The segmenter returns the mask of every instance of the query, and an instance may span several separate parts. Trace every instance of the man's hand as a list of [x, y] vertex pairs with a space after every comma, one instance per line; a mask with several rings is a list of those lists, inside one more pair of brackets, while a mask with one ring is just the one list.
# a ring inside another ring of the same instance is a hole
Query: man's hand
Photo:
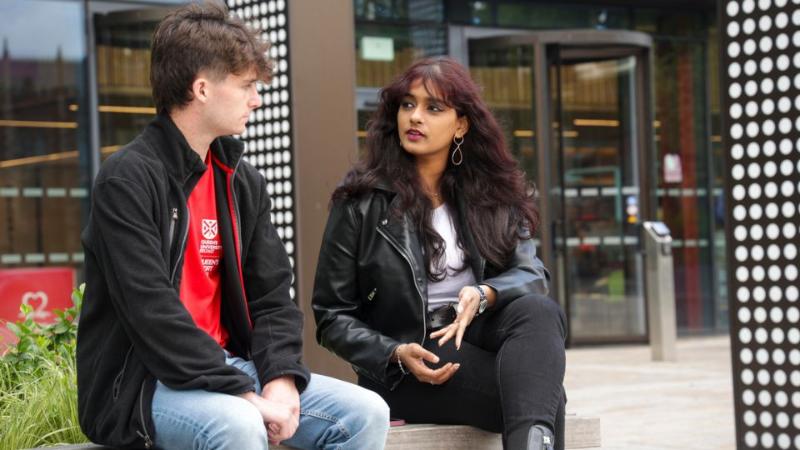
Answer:
[[451, 378], [459, 368], [460, 364], [450, 362], [437, 369], [432, 369], [425, 364], [425, 361], [433, 363], [439, 363], [439, 357], [416, 343], [402, 344], [396, 348], [394, 358], [400, 360], [405, 368], [410, 372], [421, 382], [433, 384], [442, 384]]
[[290, 438], [294, 435], [299, 424], [300, 402], [299, 397], [299, 393], [296, 387], [294, 375], [288, 375], [276, 378], [265, 384], [262, 389], [261, 397], [265, 400], [279, 404], [287, 408], [290, 414], [286, 421], [276, 421], [268, 424], [268, 434], [271, 444], [278, 445], [280, 442]]

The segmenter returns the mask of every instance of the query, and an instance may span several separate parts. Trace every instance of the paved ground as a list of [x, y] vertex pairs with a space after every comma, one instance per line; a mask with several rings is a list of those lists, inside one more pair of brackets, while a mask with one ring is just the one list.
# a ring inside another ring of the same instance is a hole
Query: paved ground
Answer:
[[680, 339], [678, 343], [678, 362], [651, 362], [649, 346], [602, 347], [571, 349], [567, 351], [567, 371], [565, 383], [569, 400], [566, 412], [601, 417], [601, 437], [603, 449], [735, 449], [735, 440], [730, 348], [727, 336]]

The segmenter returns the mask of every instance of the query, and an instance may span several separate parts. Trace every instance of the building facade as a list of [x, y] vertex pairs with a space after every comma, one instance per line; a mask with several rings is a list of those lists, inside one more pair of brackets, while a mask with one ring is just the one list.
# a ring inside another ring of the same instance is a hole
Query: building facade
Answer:
[[[306, 311], [329, 195], [364, 143], [366, 124], [376, 105], [378, 90], [412, 61], [422, 56], [451, 55], [468, 67], [505, 130], [509, 147], [537, 188], [543, 219], [539, 232], [540, 253], [553, 274], [553, 294], [569, 313], [571, 344], [644, 341], [647, 337], [644, 265], [640, 223], [644, 220], [663, 220], [672, 231], [678, 330], [684, 334], [725, 332], [728, 328], [722, 163], [720, 128], [717, 4], [711, 1], [622, 0], [557, 2], [510, 0], [338, 0], [321, 7], [312, 0], [227, 0], [230, 7], [273, 42], [272, 56], [277, 62], [275, 80], [263, 88], [264, 106], [254, 113], [246, 134], [247, 158], [264, 174], [274, 201], [273, 219], [296, 268], [298, 300]], [[154, 115], [148, 82], [150, 34], [158, 20], [179, 1], [7, 0], [0, 4], [0, 13], [12, 20], [1, 31], [3, 42], [0, 83], [0, 269], [71, 266], [80, 281], [83, 258], [79, 234], [87, 219], [91, 181], [103, 160], [136, 135]], [[306, 338], [311, 343], [313, 326], [307, 316]]]

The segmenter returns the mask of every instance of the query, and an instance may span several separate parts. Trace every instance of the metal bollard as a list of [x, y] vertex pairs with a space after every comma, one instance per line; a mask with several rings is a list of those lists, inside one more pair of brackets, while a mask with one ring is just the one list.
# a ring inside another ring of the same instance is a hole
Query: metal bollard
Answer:
[[671, 245], [672, 239], [668, 227], [662, 222], [643, 222], [645, 246], [646, 293], [649, 338], [653, 361], [675, 361], [677, 357], [676, 352], [676, 321], [673, 264]]

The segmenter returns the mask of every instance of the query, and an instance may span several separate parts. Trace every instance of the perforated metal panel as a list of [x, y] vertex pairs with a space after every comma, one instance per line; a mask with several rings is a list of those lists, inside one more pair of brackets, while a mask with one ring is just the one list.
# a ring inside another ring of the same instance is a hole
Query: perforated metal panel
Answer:
[[727, 226], [732, 350], [737, 439], [738, 448], [800, 449], [800, 320], [798, 280], [798, 226], [800, 219], [800, 51], [800, 0], [723, 0], [720, 6], [722, 41], [724, 115], [727, 181]]
[[[268, 192], [272, 198], [272, 221], [287, 250], [293, 267], [295, 267], [295, 197], [293, 167], [293, 154], [291, 108], [291, 93], [289, 63], [288, 3], [284, 0], [227, 0], [230, 10], [246, 21], [251, 26], [261, 32], [263, 37], [271, 42], [270, 55], [275, 67], [273, 81], [259, 89], [263, 99], [263, 105], [252, 113], [246, 132], [240, 136], [246, 145], [246, 159], [259, 170], [266, 179]], [[293, 287], [292, 296], [296, 295]]]

